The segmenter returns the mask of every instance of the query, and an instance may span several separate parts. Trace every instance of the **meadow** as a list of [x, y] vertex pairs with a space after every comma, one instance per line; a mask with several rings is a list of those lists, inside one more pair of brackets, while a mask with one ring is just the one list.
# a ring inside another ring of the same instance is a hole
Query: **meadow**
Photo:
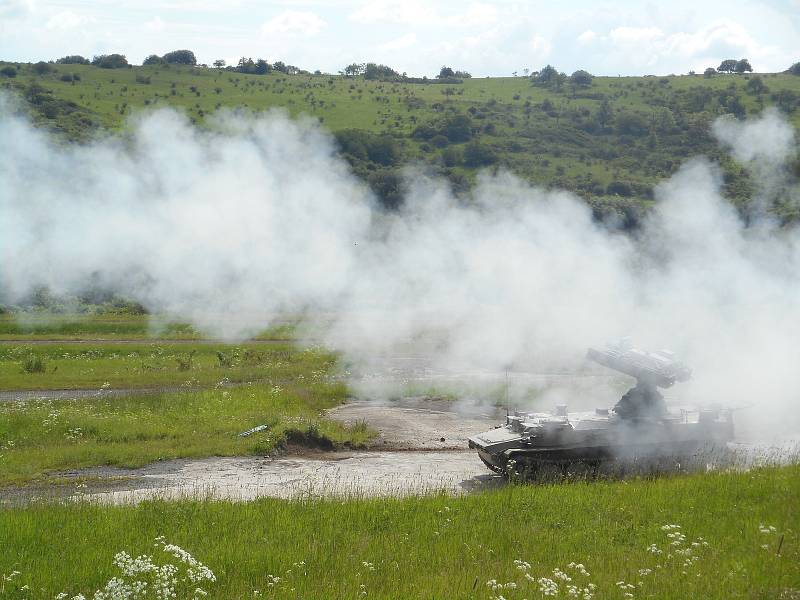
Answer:
[[[800, 125], [800, 77], [784, 73], [740, 75], [641, 77], [594, 77], [590, 85], [537, 86], [527, 77], [474, 78], [451, 84], [369, 80], [326, 74], [283, 74], [253, 75], [218, 69], [172, 65], [140, 66], [124, 69], [104, 69], [87, 65], [51, 64], [49, 72], [38, 73], [32, 65], [18, 65], [17, 76], [0, 81], [0, 85], [19, 98], [34, 120], [68, 140], [85, 140], [111, 132], [124, 132], [130, 125], [130, 116], [159, 107], [175, 108], [200, 127], [207, 127], [214, 115], [225, 109], [247, 114], [277, 109], [294, 118], [305, 114], [336, 135], [342, 155], [388, 207], [401, 201], [403, 165], [418, 165], [449, 180], [458, 194], [471, 187], [480, 168], [506, 168], [533, 184], [572, 190], [585, 199], [599, 216], [614, 213], [633, 223], [653, 198], [652, 186], [670, 175], [691, 156], [702, 154], [720, 162], [725, 175], [726, 194], [737, 204], [746, 205], [754, 190], [749, 174], [718, 147], [709, 128], [715, 118], [726, 115], [742, 118], [777, 105], [795, 126]], [[782, 219], [796, 219], [792, 206], [775, 207]]]
[[[115, 340], [185, 340], [202, 339], [206, 337], [187, 323], [177, 322], [165, 316], [146, 314], [132, 314], [126, 311], [116, 311], [93, 313], [55, 312], [36, 310], [17, 310], [12, 312], [0, 313], [0, 341], [31, 341], [76, 340], [80, 341]], [[271, 327], [254, 335], [252, 339], [261, 340], [294, 340], [296, 319], [288, 318]]]
[[[319, 497], [313, 494], [294, 500], [225, 501], [199, 497], [115, 506], [82, 497], [81, 477], [67, 481], [62, 474], [93, 466], [137, 467], [160, 460], [189, 457], [268, 455], [287, 447], [325, 449], [364, 448], [375, 434], [365, 422], [345, 426], [324, 416], [324, 410], [345, 402], [349, 395], [335, 355], [317, 347], [299, 348], [283, 342], [232, 345], [194, 339], [178, 342], [137, 337], [153, 334], [147, 316], [61, 316], [57, 319], [42, 318], [38, 329], [25, 325], [37, 344], [18, 339], [0, 345], [0, 380], [6, 390], [72, 386], [98, 388], [91, 396], [0, 401], [0, 598], [135, 598], [158, 592], [177, 598], [540, 598], [796, 598], [800, 593], [798, 540], [800, 469], [797, 465], [711, 473], [504, 486], [458, 498], [441, 493], [411, 498]], [[26, 488], [48, 498], [48, 487], [68, 488], [69, 500], [19, 500]], [[178, 384], [178, 391], [108, 393], [116, 388]], [[25, 372], [24, 363], [33, 355], [42, 359], [43, 372]], [[239, 434], [259, 424], [267, 428], [244, 438]], [[41, 340], [60, 331], [73, 340]]]
[[170, 589], [179, 598], [445, 598], [504, 599], [540, 598], [789, 599], [800, 596], [800, 550], [798, 546], [800, 467], [780, 468], [763, 468], [747, 473], [717, 473], [638, 480], [508, 487], [461, 498], [434, 496], [420, 498], [261, 500], [245, 503], [213, 500], [147, 501], [135, 506], [108, 506], [86, 501], [35, 504], [0, 512], [2, 598], [92, 597], [96, 590], [116, 589], [120, 597], [137, 582], [159, 583], [152, 568], [174, 563], [177, 575]]
[[[335, 355], [318, 347], [299, 348], [287, 342], [227, 344], [189, 339], [181, 343], [142, 338], [151, 329], [147, 316], [116, 316], [112, 319], [62, 315], [54, 320], [43, 320], [33, 337], [68, 330], [73, 342], [36, 340], [28, 345], [17, 339], [0, 345], [0, 391], [62, 390], [58, 396], [0, 401], [0, 485], [21, 484], [42, 478], [54, 471], [104, 465], [134, 467], [164, 459], [208, 456], [268, 454], [289, 442], [315, 447], [363, 447], [373, 434], [362, 422], [348, 428], [324, 418], [322, 412], [347, 400], [348, 388], [342, 383]], [[261, 424], [269, 428], [246, 438], [237, 434]], [[109, 336], [113, 341], [95, 339], [99, 335]]]
[[147, 388], [179, 387], [188, 388], [208, 387], [220, 384], [265, 381], [279, 383], [329, 370], [334, 360], [331, 355], [318, 349], [295, 351], [289, 342], [279, 341], [274, 342], [231, 344], [200, 342], [171, 343], [167, 341], [114, 343], [56, 342], [29, 344], [0, 344], [0, 390], [92, 389]]
[[[171, 393], [116, 396], [99, 395], [85, 398], [39, 399], [0, 403], [0, 496], [4, 485], [20, 485], [33, 482], [47, 483], [48, 476], [58, 472], [96, 466], [138, 467], [161, 460], [213, 456], [267, 455], [291, 442], [309, 448], [363, 448], [374, 434], [364, 422], [347, 427], [323, 417], [323, 410], [342, 404], [348, 395], [344, 384], [325, 381], [324, 371], [310, 371], [308, 377], [278, 383]], [[239, 437], [241, 433], [263, 424], [267, 428], [245, 437]]]

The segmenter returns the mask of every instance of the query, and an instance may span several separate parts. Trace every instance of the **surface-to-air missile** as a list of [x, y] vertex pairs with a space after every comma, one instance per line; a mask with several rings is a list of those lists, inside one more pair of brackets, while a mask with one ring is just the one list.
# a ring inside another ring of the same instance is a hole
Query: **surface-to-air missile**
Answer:
[[476, 450], [481, 460], [494, 472], [535, 473], [538, 467], [548, 464], [568, 465], [574, 463], [584, 463], [595, 466], [605, 461], [657, 458], [684, 459], [703, 449], [723, 446], [734, 437], [731, 410], [687, 407], [668, 407], [657, 388], [666, 388], [691, 378], [691, 369], [676, 361], [670, 351], [648, 352], [635, 348], [624, 340], [603, 349], [589, 348], [586, 358], [636, 379], [636, 385], [623, 395], [613, 408], [599, 408], [589, 412], [568, 412], [566, 405], [560, 405], [551, 413], [513, 411], [507, 415], [505, 424], [469, 438], [469, 447]]

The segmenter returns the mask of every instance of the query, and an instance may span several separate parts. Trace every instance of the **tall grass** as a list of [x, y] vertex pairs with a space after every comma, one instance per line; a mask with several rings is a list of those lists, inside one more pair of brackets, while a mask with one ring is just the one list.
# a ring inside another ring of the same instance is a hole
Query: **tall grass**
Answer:
[[92, 593], [117, 573], [111, 559], [122, 549], [133, 556], [153, 553], [153, 540], [160, 536], [186, 549], [215, 572], [218, 581], [207, 587], [214, 598], [252, 598], [256, 597], [337, 599], [370, 598], [541, 598], [544, 578], [558, 585], [558, 597], [567, 598], [570, 584], [582, 591], [592, 583], [594, 598], [652, 598], [665, 599], [796, 598], [800, 591], [800, 505], [800, 467], [793, 466], [742, 473], [717, 473], [646, 480], [552, 485], [515, 486], [456, 499], [442, 495], [422, 498], [282, 501], [267, 499], [246, 503], [195, 500], [145, 502], [137, 506], [103, 506], [89, 503], [41, 504], [0, 512], [0, 574], [19, 570], [15, 585], [28, 585], [36, 597], [52, 598], [59, 593]]

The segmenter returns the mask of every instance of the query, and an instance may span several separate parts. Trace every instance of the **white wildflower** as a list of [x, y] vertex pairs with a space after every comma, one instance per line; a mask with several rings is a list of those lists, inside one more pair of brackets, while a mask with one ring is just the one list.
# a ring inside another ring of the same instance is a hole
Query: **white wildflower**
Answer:
[[518, 570], [528, 572], [531, 568], [531, 567], [530, 563], [520, 560], [514, 560], [513, 562], [516, 567]]
[[556, 596], [559, 592], [559, 588], [557, 583], [553, 580], [548, 578], [543, 577], [536, 580], [539, 585], [539, 590], [542, 595], [547, 596]]
[[570, 582], [572, 581], [571, 577], [564, 572], [559, 569], [560, 568], [555, 568], [553, 571], [553, 575], [556, 579], [560, 579], [566, 582]]

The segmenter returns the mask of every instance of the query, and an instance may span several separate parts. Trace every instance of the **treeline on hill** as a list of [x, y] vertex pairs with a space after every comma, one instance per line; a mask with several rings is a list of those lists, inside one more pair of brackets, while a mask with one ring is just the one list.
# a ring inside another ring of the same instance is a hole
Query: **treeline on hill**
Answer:
[[[373, 62], [349, 64], [337, 76], [313, 74], [283, 62], [244, 58], [229, 67], [221, 58], [210, 67], [198, 65], [193, 51], [178, 50], [145, 59], [146, 68], [120, 79], [110, 72], [83, 82], [95, 69], [131, 69], [123, 55], [75, 56], [30, 65], [4, 64], [0, 68], [6, 86], [18, 92], [42, 121], [80, 140], [104, 117], [106, 123], [118, 123], [136, 104], [177, 103], [194, 122], [222, 106], [244, 106], [254, 110], [278, 105], [317, 116], [334, 133], [341, 152], [355, 173], [369, 184], [385, 207], [394, 209], [403, 201], [404, 166], [412, 162], [448, 179], [458, 194], [470, 189], [479, 168], [507, 168], [535, 184], [569, 189], [586, 199], [598, 219], [611, 219], [624, 228], [636, 227], [653, 196], [653, 185], [674, 172], [690, 155], [705, 154], [722, 164], [726, 195], [745, 213], [754, 188], [749, 173], [719, 149], [710, 135], [710, 124], [721, 115], [743, 118], [773, 104], [796, 121], [800, 96], [800, 61], [781, 74], [753, 74], [748, 59], [730, 59], [693, 77], [654, 77], [604, 78], [579, 69], [568, 75], [549, 65], [522, 78], [470, 79], [470, 74], [444, 65], [435, 78], [417, 78]], [[775, 215], [786, 222], [800, 219], [796, 199], [800, 162], [797, 158], [788, 175], [795, 178], [774, 206]], [[74, 93], [65, 93], [64, 83], [77, 87]], [[109, 112], [109, 97], [119, 98]], [[271, 77], [238, 77], [236, 73]]]

